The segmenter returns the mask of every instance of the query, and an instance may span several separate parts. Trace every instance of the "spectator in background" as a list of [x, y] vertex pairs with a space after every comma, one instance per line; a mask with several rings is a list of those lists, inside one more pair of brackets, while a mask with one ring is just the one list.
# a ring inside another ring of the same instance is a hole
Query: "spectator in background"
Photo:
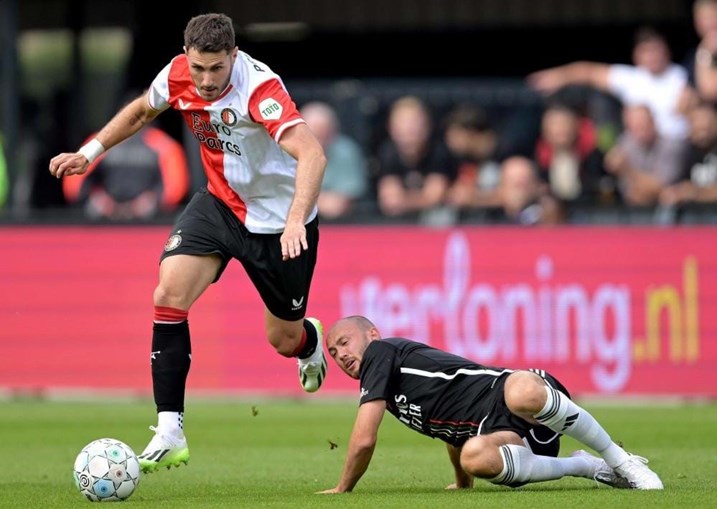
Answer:
[[685, 139], [688, 133], [688, 123], [685, 114], [691, 88], [687, 81], [687, 72], [682, 66], [672, 62], [670, 49], [665, 39], [660, 33], [649, 27], [642, 27], [636, 33], [632, 57], [633, 65], [617, 64], [609, 64], [581, 61], [534, 72], [527, 77], [528, 83], [538, 91], [548, 94], [554, 93], [567, 85], [584, 84], [615, 95], [624, 105], [641, 104], [647, 105], [651, 109], [659, 132], [663, 137]]
[[694, 108], [690, 115], [691, 130], [690, 135], [690, 145], [686, 163], [681, 176], [678, 182], [662, 190], [659, 197], [660, 204], [667, 208], [675, 209], [685, 204], [698, 203], [705, 204], [709, 203], [717, 204], [717, 110], [715, 104], [704, 102]]
[[348, 216], [352, 212], [355, 202], [364, 197], [367, 191], [368, 183], [367, 161], [360, 145], [353, 139], [342, 133], [340, 123], [336, 112], [329, 104], [318, 101], [306, 103], [300, 110], [301, 115], [324, 149], [327, 159], [327, 164], [321, 189], [318, 199], [318, 206], [319, 214], [323, 219], [334, 220]]
[[459, 209], [492, 208], [500, 207], [500, 198], [498, 188], [500, 177], [499, 134], [490, 121], [485, 110], [479, 106], [471, 104], [460, 104], [451, 110], [445, 118], [444, 137], [446, 145], [451, 153], [457, 160], [457, 178], [448, 191], [448, 202]]
[[695, 0], [693, 4], [693, 19], [694, 29], [699, 39], [698, 45], [689, 52], [684, 61], [684, 65], [688, 73], [688, 81], [702, 100], [717, 102], [717, 0]]
[[536, 165], [532, 160], [523, 156], [513, 156], [506, 159], [501, 166], [501, 176], [500, 185], [497, 191], [505, 218], [510, 223], [524, 225], [552, 225], [566, 222], [561, 205], [549, 192], [545, 183], [540, 179]]
[[8, 171], [7, 164], [4, 153], [4, 142], [2, 137], [0, 134], [0, 211], [4, 208], [9, 192], [9, 175]]
[[[172, 212], [185, 200], [189, 189], [189, 169], [182, 145], [156, 126], [147, 126], [136, 136], [128, 138], [113, 150], [103, 154], [88, 166], [87, 172], [74, 178], [62, 179], [63, 189], [68, 203], [77, 203], [83, 206], [88, 217], [95, 219], [120, 220], [128, 221], [150, 219], [163, 212]], [[95, 138], [95, 132], [87, 141]]]
[[624, 130], [616, 144], [606, 155], [604, 161], [606, 170], [617, 178], [617, 184], [622, 200], [626, 205], [642, 207], [656, 205], [660, 191], [676, 180], [684, 163], [687, 145], [687, 140], [662, 137], [658, 132], [650, 109], [644, 105], [628, 105], [623, 108], [623, 120]]
[[607, 187], [605, 181], [606, 174], [603, 167], [603, 156], [597, 147], [595, 127], [591, 120], [581, 115], [570, 107], [557, 103], [548, 106], [543, 114], [540, 134], [536, 144], [535, 159], [539, 167], [541, 179], [548, 183], [550, 193], [566, 205], [568, 210], [575, 205], [594, 206], [600, 204]]
[[[378, 149], [377, 160], [377, 197], [379, 209], [385, 216], [392, 217], [407, 216], [417, 213], [422, 222], [433, 224], [444, 221], [442, 214], [447, 192], [456, 175], [455, 165], [446, 147], [438, 138], [434, 137], [432, 114], [425, 103], [416, 96], [405, 96], [398, 99], [391, 105], [387, 123], [388, 137]], [[453, 220], [449, 217], [446, 222]]]

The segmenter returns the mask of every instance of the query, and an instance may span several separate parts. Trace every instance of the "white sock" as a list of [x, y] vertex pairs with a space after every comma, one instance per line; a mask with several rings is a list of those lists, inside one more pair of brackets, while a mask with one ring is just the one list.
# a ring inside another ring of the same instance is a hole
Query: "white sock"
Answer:
[[183, 412], [161, 411], [163, 412], [158, 412], [158, 428], [163, 433], [171, 433], [178, 436], [183, 434]]
[[557, 458], [548, 456], [535, 455], [529, 448], [517, 445], [510, 444], [499, 447], [504, 466], [501, 473], [489, 481], [495, 484], [509, 485], [517, 483], [535, 482], [556, 480], [566, 476], [589, 477], [591, 472], [591, 465], [583, 459], [578, 457]]
[[534, 416], [539, 422], [554, 431], [571, 437], [588, 446], [599, 453], [610, 467], [614, 468], [628, 459], [628, 453], [615, 443], [604, 429], [591, 414], [577, 405], [565, 395], [553, 388], [546, 385], [547, 399], [545, 406], [539, 413]]

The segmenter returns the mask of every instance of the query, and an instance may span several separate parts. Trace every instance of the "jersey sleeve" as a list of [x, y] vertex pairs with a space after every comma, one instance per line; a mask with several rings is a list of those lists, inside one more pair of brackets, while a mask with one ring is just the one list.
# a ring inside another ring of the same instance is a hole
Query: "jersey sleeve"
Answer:
[[249, 99], [249, 110], [252, 120], [265, 126], [267, 130], [274, 140], [278, 142], [285, 129], [304, 122], [294, 102], [278, 78], [274, 78], [264, 82], [255, 88]]
[[396, 348], [392, 345], [379, 341], [374, 341], [368, 347], [361, 362], [360, 380], [361, 388], [361, 393], [360, 404], [375, 400], [388, 400], [390, 392], [391, 381], [396, 353]]
[[170, 63], [165, 66], [155, 78], [150, 86], [147, 94], [149, 106], [154, 109], [160, 111], [164, 111], [170, 107], [169, 99], [170, 95], [169, 86], [169, 76], [172, 63]]

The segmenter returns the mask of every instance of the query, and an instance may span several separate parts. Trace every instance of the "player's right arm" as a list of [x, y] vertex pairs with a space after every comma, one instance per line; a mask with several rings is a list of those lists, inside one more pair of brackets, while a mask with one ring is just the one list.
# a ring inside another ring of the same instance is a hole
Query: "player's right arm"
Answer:
[[95, 138], [83, 146], [77, 153], [62, 153], [52, 158], [48, 169], [52, 175], [58, 178], [66, 176], [84, 173], [91, 162], [102, 153], [138, 132], [141, 128], [153, 120], [162, 111], [152, 108], [149, 104], [147, 93], [144, 93], [122, 108], [99, 132]]
[[454, 489], [473, 488], [473, 476], [464, 471], [460, 463], [460, 455], [463, 447], [456, 447], [450, 444], [446, 443], [447, 451], [452, 465], [454, 469], [456, 482], [447, 486], [446, 489]]
[[319, 492], [323, 494], [351, 492], [367, 469], [372, 457], [377, 440], [378, 430], [386, 408], [386, 400], [373, 400], [362, 404], [359, 409], [349, 442], [346, 460], [339, 482], [335, 488]]

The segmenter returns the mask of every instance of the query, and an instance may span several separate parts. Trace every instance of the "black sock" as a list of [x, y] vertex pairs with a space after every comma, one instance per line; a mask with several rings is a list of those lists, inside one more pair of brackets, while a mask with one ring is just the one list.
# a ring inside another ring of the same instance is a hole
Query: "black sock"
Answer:
[[151, 365], [154, 399], [158, 411], [184, 412], [185, 385], [191, 362], [191, 349], [189, 329], [187, 320], [176, 324], [155, 323], [153, 329]]
[[301, 359], [305, 359], [311, 356], [315, 352], [318, 343], [318, 339], [315, 327], [311, 323], [304, 319], [303, 324], [304, 329], [306, 332], [306, 341], [302, 350], [298, 353], [297, 357]]

